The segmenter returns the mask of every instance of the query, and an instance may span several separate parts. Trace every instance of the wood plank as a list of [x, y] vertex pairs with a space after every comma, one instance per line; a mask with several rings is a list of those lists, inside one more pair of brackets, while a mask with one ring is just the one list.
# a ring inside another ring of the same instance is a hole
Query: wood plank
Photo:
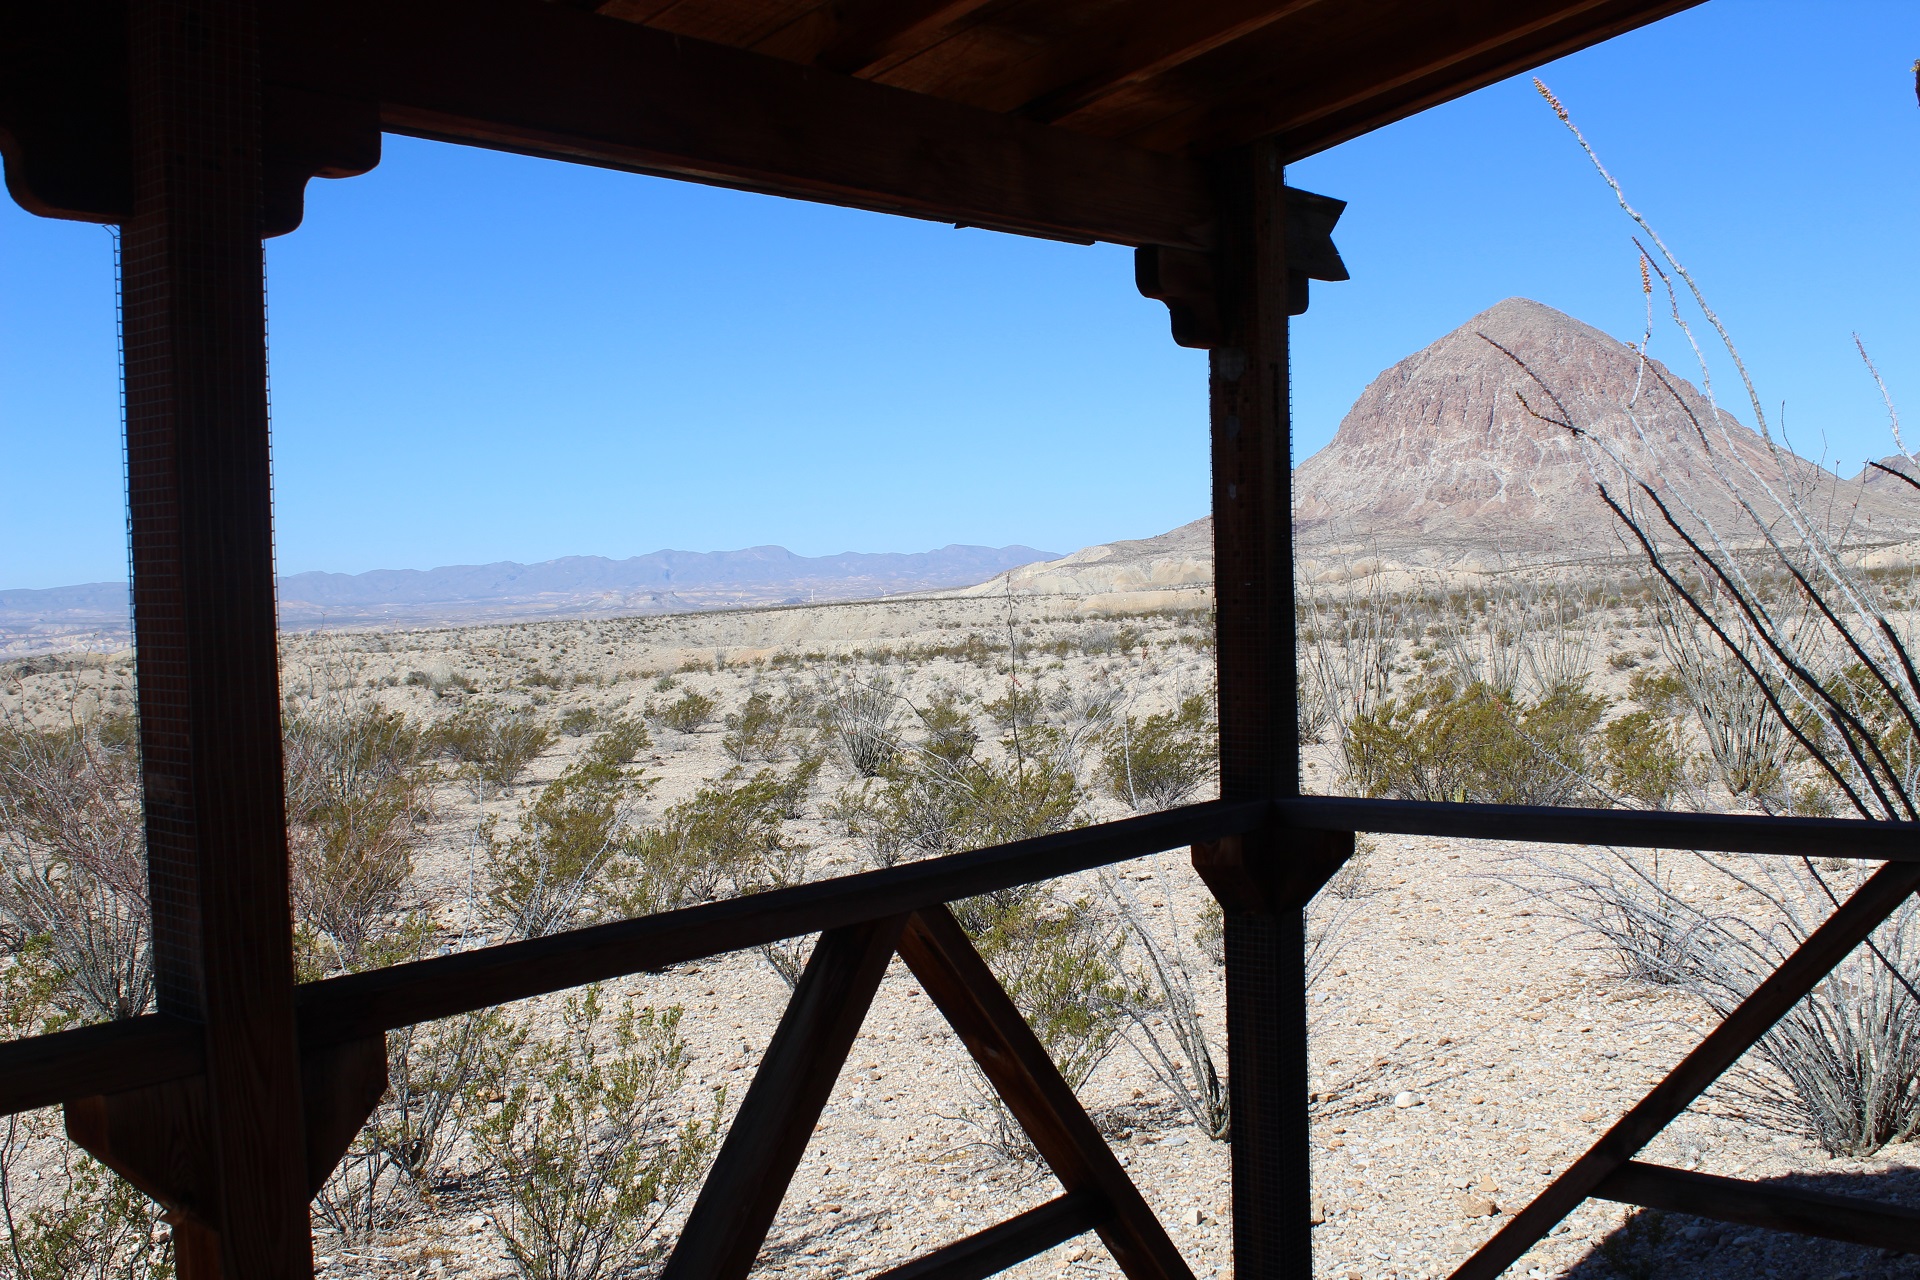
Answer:
[[309, 1044], [348, 1039], [584, 984], [878, 918], [1011, 886], [1031, 883], [1259, 827], [1270, 812], [1264, 802], [1236, 805], [1215, 801], [990, 848], [585, 929], [306, 984], [299, 990], [302, 1040]]
[[311, 1275], [302, 1091], [293, 1012], [294, 977], [284, 808], [267, 416], [258, 16], [253, 0], [132, 0], [129, 29], [133, 208], [122, 235], [124, 364], [135, 636], [154, 958], [159, 1009], [204, 1024], [206, 1102], [216, 1184], [209, 1199], [223, 1275], [280, 1280]]
[[1098, 1228], [1105, 1244], [1129, 1280], [1191, 1280], [1191, 1271], [1041, 1045], [949, 910], [943, 905], [915, 911], [900, 939], [899, 952], [1068, 1193], [1084, 1191], [1097, 1196], [1110, 1215]]
[[1307, 829], [1645, 848], [1689, 849], [1760, 854], [1920, 862], [1920, 823], [1757, 815], [1543, 807], [1311, 796], [1279, 800], [1277, 809], [1283, 824]]
[[849, 75], [856, 74], [934, 34], [983, 6], [988, 0], [849, 0], [837, 7], [835, 33], [812, 61], [825, 69]]
[[533, 0], [387, 0], [362, 12], [378, 62], [372, 69], [345, 65], [338, 55], [302, 61], [303, 50], [320, 46], [355, 11], [307, 0], [285, 13], [273, 81], [342, 97], [363, 91], [380, 99], [382, 124], [389, 131], [895, 213], [1056, 236], [1198, 248], [1210, 241], [1211, 203], [1203, 171], [1191, 161], [928, 97], [778, 59]]
[[1084, 1191], [1062, 1195], [1022, 1214], [908, 1262], [873, 1275], [870, 1280], [982, 1280], [1099, 1226], [1105, 1210], [1098, 1196]]
[[1920, 863], [1888, 863], [1863, 884], [1630, 1111], [1453, 1273], [1453, 1280], [1493, 1280], [1626, 1163], [1721, 1076], [1791, 1008], [1920, 887]]
[[[1073, 872], [1252, 829], [1265, 821], [1266, 805], [1227, 805], [1215, 801], [1054, 836], [627, 921], [306, 985], [298, 989], [302, 1043], [320, 1046], [589, 982], [639, 972]], [[0, 1115], [38, 1108], [90, 1095], [121, 1092], [195, 1075], [204, 1069], [204, 1046], [198, 1022], [162, 1015], [149, 1016], [0, 1043]]]
[[198, 1075], [205, 1069], [205, 1040], [198, 1022], [163, 1014], [155, 1014], [0, 1043], [0, 1115], [53, 1106], [81, 1097], [121, 1092]]
[[1179, 87], [1193, 102], [1188, 112], [1132, 134], [1143, 146], [1191, 148], [1203, 152], [1277, 134], [1289, 162], [1698, 4], [1701, 0], [1459, 0], [1445, 7], [1408, 3], [1378, 9], [1331, 40], [1318, 31], [1303, 39], [1277, 24], [1225, 52], [1217, 68], [1212, 61], [1191, 63], [1192, 76]]
[[1826, 1238], [1907, 1253], [1920, 1252], [1920, 1211], [1900, 1205], [1878, 1203], [1857, 1197], [1759, 1183], [1631, 1161], [1603, 1180], [1592, 1193], [1597, 1198], [1749, 1226]]
[[[1270, 801], [1298, 794], [1299, 759], [1296, 732], [1288, 350], [1289, 275], [1285, 252], [1285, 193], [1278, 149], [1263, 143], [1217, 159], [1219, 216], [1214, 278], [1221, 335], [1209, 356], [1221, 786], [1223, 799]], [[1311, 1274], [1304, 920], [1300, 908], [1251, 890], [1265, 865], [1293, 863], [1296, 851], [1277, 830], [1249, 833], [1223, 846], [1195, 846], [1195, 865], [1223, 902], [1231, 1105], [1235, 1274], [1253, 1280]]]
[[746, 1280], [893, 955], [905, 917], [895, 916], [825, 932], [818, 941], [664, 1269], [660, 1280]]
[[1099, 43], [1079, 42], [1053, 50], [1048, 89], [1027, 101], [1017, 112], [1026, 118], [1048, 123], [1058, 122], [1116, 92], [1165, 73], [1323, 0], [1215, 0], [1171, 6], [1155, 3], [1141, 5], [1101, 24]]

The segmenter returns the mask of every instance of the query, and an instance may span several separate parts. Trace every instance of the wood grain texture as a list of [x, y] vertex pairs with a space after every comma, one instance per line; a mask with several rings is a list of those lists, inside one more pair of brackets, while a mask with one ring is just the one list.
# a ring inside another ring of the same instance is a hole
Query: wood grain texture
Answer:
[[[1215, 160], [1218, 217], [1214, 275], [1221, 334], [1210, 355], [1210, 411], [1213, 481], [1221, 796], [1234, 801], [1279, 800], [1299, 793], [1291, 539], [1291, 496], [1285, 187], [1279, 149], [1269, 142], [1234, 151]], [[1304, 922], [1298, 903], [1275, 900], [1279, 872], [1305, 857], [1274, 829], [1195, 849], [1195, 868], [1215, 886], [1223, 907], [1232, 1145], [1235, 1270], [1245, 1280], [1273, 1280], [1311, 1273]]]
[[[1205, 247], [1211, 215], [1204, 173], [1190, 161], [653, 29], [530, 0], [393, 0], [359, 11], [378, 61], [371, 87], [390, 131], [949, 221], [1137, 244]], [[316, 92], [340, 92], [349, 75], [334, 57], [300, 65], [297, 42], [275, 73]], [[352, 12], [310, 2], [286, 27], [291, 42], [302, 23], [326, 32]]]
[[220, 1269], [228, 1276], [284, 1280], [311, 1274], [303, 1118], [293, 1011], [294, 980], [283, 791], [267, 413], [257, 12], [250, 0], [133, 0], [129, 28], [133, 211], [123, 234], [123, 321], [135, 637], [156, 984], [161, 1012], [200, 1022], [204, 1033], [208, 1150], [170, 1163], [185, 1167], [210, 1154], [204, 1215], [219, 1234]]
[[1920, 823], [1851, 819], [1496, 805], [1313, 796], [1278, 800], [1276, 807], [1282, 825], [1326, 831], [1383, 833], [1649, 848], [1673, 848], [1761, 854], [1920, 862]]
[[1006, 887], [1040, 881], [1261, 826], [1268, 819], [1268, 805], [1207, 802], [1074, 831], [679, 910], [307, 984], [299, 990], [302, 1039], [310, 1045], [350, 1038], [826, 929], [838, 928]]

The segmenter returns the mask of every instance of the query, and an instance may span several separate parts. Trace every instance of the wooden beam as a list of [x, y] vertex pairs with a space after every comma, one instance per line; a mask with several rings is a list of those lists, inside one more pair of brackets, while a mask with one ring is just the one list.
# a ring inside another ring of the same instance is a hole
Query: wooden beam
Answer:
[[1192, 1280], [1189, 1268], [1042, 1046], [949, 910], [943, 905], [915, 912], [901, 936], [899, 952], [1066, 1191], [1097, 1195], [1105, 1212], [1097, 1229], [1128, 1280]]
[[847, 75], [856, 75], [893, 54], [906, 49], [982, 7], [989, 0], [844, 0], [835, 6], [835, 32], [813, 62], [825, 69]]
[[1076, 44], [1059, 50], [1060, 62], [1050, 71], [1054, 86], [1018, 108], [1018, 115], [1048, 124], [1061, 121], [1115, 93], [1169, 71], [1323, 0], [1213, 0], [1170, 6], [1159, 3], [1137, 6], [1116, 23], [1105, 24], [1099, 45]]
[[661, 1276], [661, 1280], [746, 1280], [890, 961], [905, 918], [896, 916], [825, 932], [818, 941]]
[[156, 995], [161, 1012], [202, 1024], [211, 1181], [204, 1208], [218, 1235], [218, 1272], [232, 1279], [289, 1280], [311, 1274], [304, 1116], [293, 1004], [294, 975], [284, 807], [267, 411], [258, 14], [253, 0], [131, 0], [129, 30], [132, 208], [122, 239], [122, 305], [132, 585]]
[[1905, 1206], [1875, 1202], [1856, 1197], [1753, 1182], [1631, 1161], [1601, 1182], [1593, 1193], [1597, 1198], [1760, 1228], [1844, 1241], [1904, 1253], [1920, 1252], [1920, 1211]]
[[913, 1260], [872, 1276], [870, 1280], [982, 1280], [1099, 1226], [1106, 1210], [1097, 1195], [1083, 1191], [1060, 1196], [1024, 1213]]
[[[272, 82], [348, 100], [362, 92], [378, 100], [381, 123], [389, 131], [838, 204], [1057, 237], [1202, 248], [1210, 242], [1211, 202], [1203, 171], [1187, 160], [534, 0], [385, 0], [362, 9], [307, 0], [282, 15]], [[339, 49], [339, 24], [362, 21], [374, 66], [357, 67], [337, 53], [305, 59], [307, 47]]]
[[[1213, 275], [1220, 334], [1209, 356], [1221, 793], [1228, 800], [1269, 802], [1298, 794], [1291, 530], [1288, 334], [1289, 293], [1283, 177], [1278, 148], [1265, 142], [1217, 158], [1219, 228]], [[1232, 1147], [1235, 1274], [1245, 1280], [1271, 1280], [1312, 1274], [1303, 912], [1263, 888], [1266, 867], [1294, 862], [1296, 851], [1281, 832], [1268, 830], [1216, 845], [1195, 845], [1193, 862], [1223, 904]]]
[[1095, 827], [734, 899], [307, 984], [299, 990], [302, 1041], [313, 1044], [347, 1039], [825, 929], [837, 928], [1019, 884], [1032, 883], [1151, 853], [1257, 828], [1269, 818], [1267, 805], [1209, 802]]
[[[302, 1043], [312, 1049], [504, 1002], [869, 920], [935, 903], [1045, 879], [1253, 829], [1267, 821], [1267, 805], [1226, 805], [1215, 801], [1033, 840], [721, 902], [304, 985], [297, 993]], [[0, 1043], [0, 1115], [35, 1109], [90, 1095], [121, 1092], [196, 1075], [204, 1069], [204, 1042], [199, 1023], [162, 1014]]]
[[1303, 829], [1648, 848], [1690, 849], [1741, 853], [1920, 862], [1920, 823], [1755, 815], [1497, 805], [1313, 796], [1279, 800], [1277, 808], [1281, 824]]
[[196, 1021], [162, 1014], [154, 1014], [0, 1043], [0, 1114], [11, 1114], [60, 1104], [79, 1097], [120, 1092], [197, 1075], [204, 1071], [205, 1049], [203, 1030]]

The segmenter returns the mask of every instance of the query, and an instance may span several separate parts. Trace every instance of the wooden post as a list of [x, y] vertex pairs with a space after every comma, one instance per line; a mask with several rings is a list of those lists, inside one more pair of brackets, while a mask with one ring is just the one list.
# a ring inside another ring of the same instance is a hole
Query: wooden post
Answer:
[[275, 1280], [312, 1275], [303, 1104], [293, 1013], [293, 971], [281, 751], [266, 390], [258, 13], [252, 0], [131, 0], [129, 69], [134, 208], [124, 227], [122, 293], [133, 585], [149, 867], [160, 1010], [201, 1023], [205, 1036], [206, 1203], [183, 1228], [182, 1280]]
[[[1221, 794], [1227, 801], [1286, 797], [1298, 794], [1287, 330], [1289, 296], [1281, 158], [1277, 146], [1264, 141], [1217, 158], [1218, 241], [1213, 264], [1214, 305], [1219, 327], [1210, 355], [1210, 379]], [[1231, 1102], [1235, 1274], [1243, 1280], [1308, 1277], [1312, 1271], [1308, 1142], [1304, 924], [1300, 904], [1271, 891], [1271, 872], [1292, 853], [1272, 830], [1195, 849], [1195, 863], [1223, 903]]]

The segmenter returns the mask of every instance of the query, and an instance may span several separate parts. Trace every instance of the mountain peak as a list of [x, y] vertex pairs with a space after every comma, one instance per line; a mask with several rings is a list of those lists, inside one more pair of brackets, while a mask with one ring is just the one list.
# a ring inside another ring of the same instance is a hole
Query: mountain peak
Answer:
[[1395, 549], [1418, 548], [1442, 562], [1497, 555], [1606, 554], [1615, 550], [1615, 519], [1600, 498], [1590, 449], [1553, 421], [1562, 405], [1574, 423], [1625, 458], [1637, 473], [1678, 480], [1705, 469], [1695, 424], [1724, 428], [1724, 444], [1764, 478], [1779, 479], [1782, 461], [1760, 437], [1708, 403], [1694, 386], [1651, 361], [1649, 377], [1635, 348], [1538, 301], [1511, 296], [1378, 375], [1349, 411], [1329, 445], [1299, 466], [1295, 521], [1305, 541]]

